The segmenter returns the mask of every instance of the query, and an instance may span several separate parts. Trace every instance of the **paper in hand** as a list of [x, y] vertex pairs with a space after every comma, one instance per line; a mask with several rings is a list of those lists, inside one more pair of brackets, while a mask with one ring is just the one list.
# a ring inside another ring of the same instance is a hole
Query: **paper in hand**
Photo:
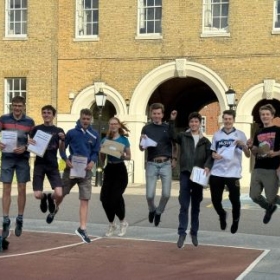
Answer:
[[148, 147], [155, 147], [157, 146], [157, 142], [155, 142], [155, 141], [151, 139], [146, 136], [146, 137], [141, 139], [140, 146], [144, 149], [146, 149]]

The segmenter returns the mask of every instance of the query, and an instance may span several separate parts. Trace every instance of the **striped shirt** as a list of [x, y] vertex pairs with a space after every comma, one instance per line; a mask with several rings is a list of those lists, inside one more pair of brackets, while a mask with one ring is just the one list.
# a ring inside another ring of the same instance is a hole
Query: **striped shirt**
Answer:
[[[9, 113], [11, 114], [6, 114], [1, 116], [0, 119], [0, 131], [4, 130], [15, 131], [17, 132], [17, 145], [18, 147], [27, 145], [28, 137], [28, 136], [35, 125], [34, 120], [31, 118], [23, 114], [20, 120], [19, 118], [18, 120], [14, 118], [13, 113]], [[25, 151], [23, 154], [19, 155], [12, 153], [2, 153], [2, 156], [7, 157], [20, 156], [25, 155], [23, 156], [29, 157], [29, 152]]]

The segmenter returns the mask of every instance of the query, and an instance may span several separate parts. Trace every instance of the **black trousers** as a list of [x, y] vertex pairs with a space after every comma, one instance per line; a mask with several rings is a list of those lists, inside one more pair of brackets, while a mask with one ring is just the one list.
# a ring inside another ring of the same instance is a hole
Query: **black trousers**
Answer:
[[222, 205], [222, 202], [223, 192], [226, 184], [229, 192], [229, 199], [232, 205], [232, 214], [233, 220], [238, 220], [240, 216], [240, 210], [241, 206], [240, 199], [240, 186], [239, 179], [237, 178], [228, 178], [216, 176], [211, 175], [209, 180], [211, 195], [212, 203], [216, 211], [219, 216], [224, 216], [225, 212]]
[[127, 186], [128, 182], [128, 177], [127, 170], [125, 165], [122, 161], [121, 163], [113, 164], [108, 163], [104, 170], [104, 175], [103, 184], [101, 189], [100, 198], [107, 217], [111, 224], [114, 220], [116, 215], [122, 221], [125, 217], [125, 202], [123, 196], [123, 194]]

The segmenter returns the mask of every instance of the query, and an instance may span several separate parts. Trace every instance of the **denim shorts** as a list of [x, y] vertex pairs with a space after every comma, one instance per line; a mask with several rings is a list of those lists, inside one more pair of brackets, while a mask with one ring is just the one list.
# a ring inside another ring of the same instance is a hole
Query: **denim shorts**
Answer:
[[1, 170], [1, 175], [0, 180], [4, 183], [9, 183], [13, 182], [14, 172], [16, 172], [16, 176], [18, 184], [19, 183], [25, 183], [29, 181], [30, 181], [30, 171], [29, 158], [11, 157], [8, 158], [2, 157]]

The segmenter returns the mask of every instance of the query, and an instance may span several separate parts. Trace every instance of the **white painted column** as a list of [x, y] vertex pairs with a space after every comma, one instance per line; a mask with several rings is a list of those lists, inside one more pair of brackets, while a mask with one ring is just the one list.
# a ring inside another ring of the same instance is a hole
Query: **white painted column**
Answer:
[[[240, 130], [244, 132], [247, 138], [247, 139], [251, 138], [251, 127], [253, 119], [253, 117], [248, 115], [243, 115], [245, 116], [236, 116], [235, 123], [235, 128]], [[251, 176], [251, 172], [250, 168], [251, 158], [247, 158], [243, 153], [242, 160], [242, 177], [240, 181], [241, 185], [241, 187], [249, 187], [250, 185]]]
[[131, 130], [129, 139], [131, 147], [131, 153], [132, 157], [131, 157], [134, 162], [134, 168], [133, 183], [141, 183], [141, 184], [145, 183], [145, 163], [144, 152], [139, 151], [139, 141], [141, 133], [142, 127], [146, 124], [147, 120], [147, 116], [145, 115], [118, 115], [121, 121], [125, 121], [127, 123], [128, 127]]

